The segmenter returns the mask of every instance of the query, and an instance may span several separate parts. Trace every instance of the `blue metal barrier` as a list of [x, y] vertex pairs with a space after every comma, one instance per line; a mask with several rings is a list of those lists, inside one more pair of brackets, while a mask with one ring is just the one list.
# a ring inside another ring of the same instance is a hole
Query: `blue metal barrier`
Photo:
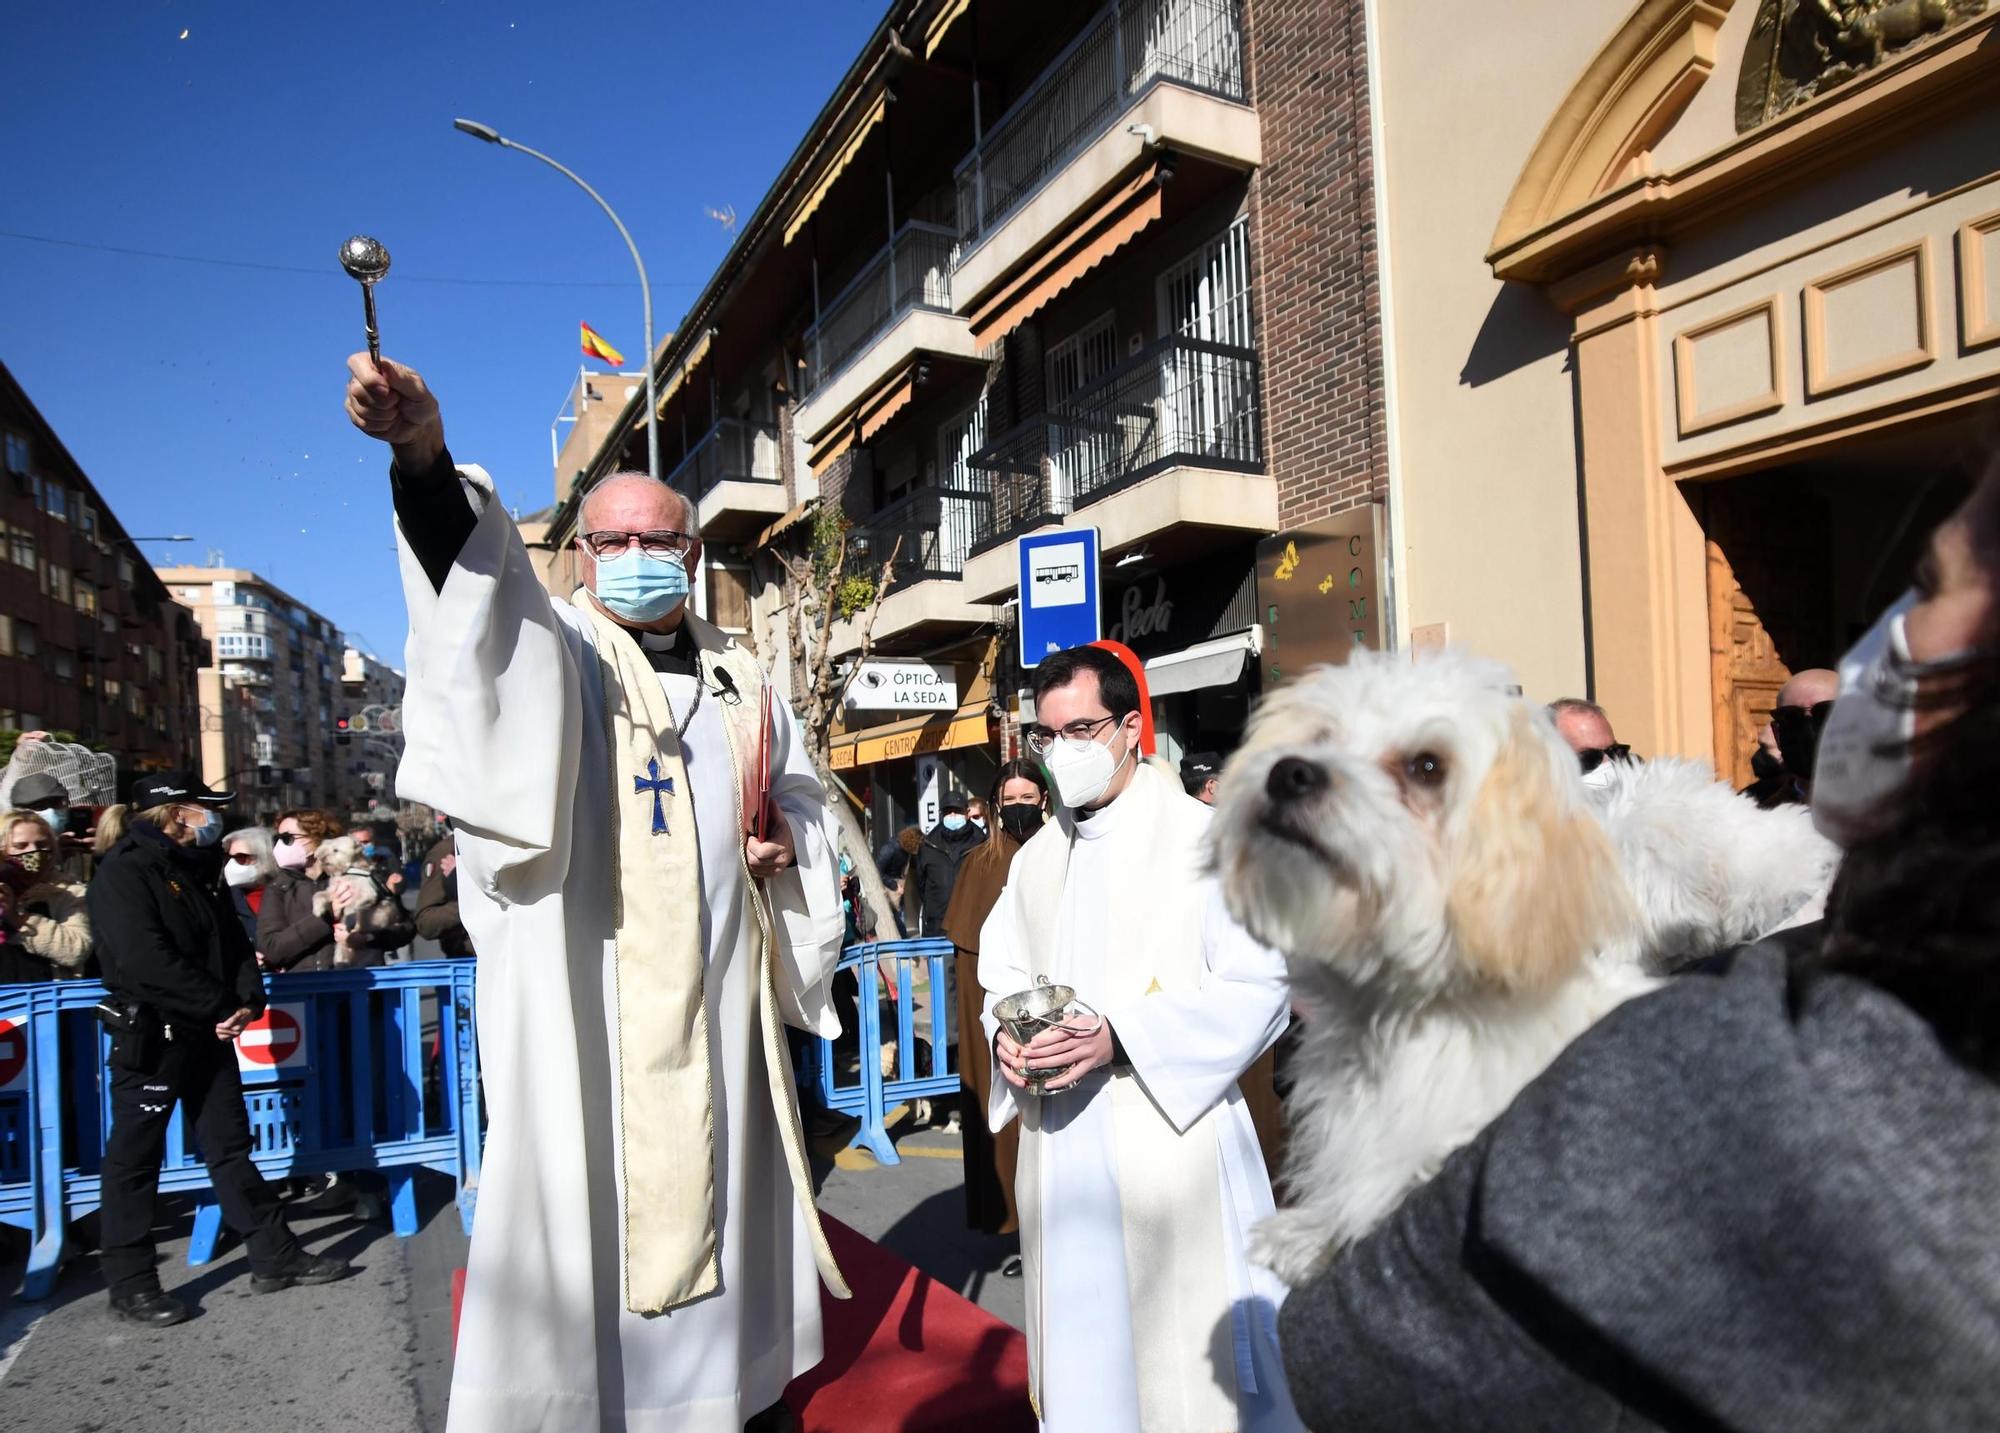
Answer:
[[[280, 975], [265, 980], [271, 1011], [245, 1043], [244, 1091], [256, 1164], [267, 1178], [379, 1170], [388, 1182], [393, 1229], [403, 1237], [417, 1232], [414, 1171], [429, 1167], [454, 1177], [462, 1223], [469, 1234], [476, 1200], [482, 1131], [474, 1018], [474, 970], [472, 961], [438, 960], [364, 969]], [[68, 1221], [99, 1206], [99, 1167], [110, 1124], [109, 1036], [92, 1012], [105, 988], [93, 980], [0, 986], [0, 1222], [24, 1228], [34, 1239], [23, 1293], [29, 1298], [45, 1297], [55, 1282]], [[211, 1184], [177, 1107], [168, 1129], [160, 1192], [201, 1193]], [[219, 1205], [198, 1198], [188, 1262], [199, 1265], [212, 1257], [221, 1225]], [[425, 1039], [427, 1018], [435, 1024], [435, 1045]]]
[[[959, 1075], [948, 1057], [951, 1016], [946, 968], [956, 955], [950, 940], [932, 938], [867, 943], [845, 948], [836, 970], [854, 969], [859, 982], [859, 1082], [849, 1086], [840, 1085], [833, 1041], [822, 1039], [816, 1051], [821, 1098], [828, 1108], [859, 1116], [862, 1125], [850, 1143], [866, 1147], [881, 1164], [901, 1162], [887, 1133], [887, 1108], [899, 1102], [959, 1091]], [[886, 1079], [882, 1069], [881, 991], [878, 964], [882, 959], [896, 962], [897, 998], [895, 1002], [896, 1070]], [[918, 1075], [913, 970], [920, 960], [928, 965], [930, 996], [929, 1021], [930, 1073]]]

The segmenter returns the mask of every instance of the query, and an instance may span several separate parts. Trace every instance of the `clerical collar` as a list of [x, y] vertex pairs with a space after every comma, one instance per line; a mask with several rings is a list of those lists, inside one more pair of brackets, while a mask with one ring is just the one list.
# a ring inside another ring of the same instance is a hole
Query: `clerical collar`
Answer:
[[657, 672], [692, 676], [697, 675], [696, 650], [689, 624], [684, 618], [679, 626], [667, 633], [634, 632], [651, 666]]

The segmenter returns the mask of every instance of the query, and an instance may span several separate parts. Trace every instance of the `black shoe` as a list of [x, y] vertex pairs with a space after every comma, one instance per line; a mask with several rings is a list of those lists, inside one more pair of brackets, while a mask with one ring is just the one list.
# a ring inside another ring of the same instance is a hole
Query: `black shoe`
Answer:
[[343, 1259], [311, 1255], [301, 1251], [282, 1266], [268, 1273], [252, 1274], [251, 1291], [257, 1294], [275, 1293], [297, 1285], [318, 1285], [336, 1282], [347, 1277], [352, 1271], [351, 1265]]
[[111, 1315], [116, 1320], [157, 1328], [166, 1328], [186, 1321], [192, 1313], [186, 1304], [155, 1288], [137, 1293], [124, 1295], [112, 1294], [109, 1301]]
[[744, 1433], [795, 1433], [799, 1426], [795, 1416], [782, 1400], [750, 1418], [744, 1425]]
[[1001, 1263], [1000, 1271], [1004, 1278], [1021, 1278], [1023, 1271], [1022, 1255], [1013, 1254], [1006, 1257]]

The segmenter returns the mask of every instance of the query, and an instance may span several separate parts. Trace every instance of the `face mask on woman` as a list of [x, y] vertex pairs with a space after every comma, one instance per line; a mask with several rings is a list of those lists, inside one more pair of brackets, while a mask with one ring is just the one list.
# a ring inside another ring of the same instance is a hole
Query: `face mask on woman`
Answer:
[[[1043, 756], [1059, 800], [1073, 810], [1087, 806], [1101, 797], [1131, 754], [1129, 746], [1123, 755], [1114, 758], [1108, 744], [1092, 741], [1080, 749], [1073, 747], [1067, 739], [1057, 738]], [[1121, 727], [1116, 729], [1122, 739], [1123, 732]]]
[[688, 573], [680, 560], [652, 556], [633, 544], [617, 557], [597, 562], [594, 594], [612, 615], [630, 622], [649, 623], [667, 617], [682, 604], [690, 590]]
[[1917, 597], [1908, 593], [1886, 611], [1840, 663], [1840, 691], [1820, 735], [1811, 785], [1811, 812], [1816, 829], [1837, 844], [1850, 847], [1865, 836], [1887, 802], [1907, 783], [1912, 764], [1911, 744], [1920, 689], [1925, 680], [1959, 671], [1978, 655], [1970, 650], [1919, 664], [1910, 657], [1905, 631], [1905, 618]]
[[40, 874], [48, 864], [50, 853], [39, 849], [31, 849], [15, 854], [10, 858], [25, 871], [32, 874]]
[[45, 808], [37, 810], [36, 814], [41, 816], [55, 834], [60, 835], [66, 830], [70, 812], [65, 808]]
[[232, 861], [225, 869], [225, 881], [231, 888], [252, 888], [258, 883], [259, 871], [255, 863], [239, 863]]
[[312, 858], [304, 839], [296, 837], [288, 842], [281, 839], [276, 845], [273, 854], [276, 864], [281, 868], [292, 871], [302, 871]]
[[1007, 834], [1017, 841], [1025, 843], [1044, 823], [1043, 812], [1038, 805], [1016, 803], [1004, 806], [1000, 810], [1000, 823]]

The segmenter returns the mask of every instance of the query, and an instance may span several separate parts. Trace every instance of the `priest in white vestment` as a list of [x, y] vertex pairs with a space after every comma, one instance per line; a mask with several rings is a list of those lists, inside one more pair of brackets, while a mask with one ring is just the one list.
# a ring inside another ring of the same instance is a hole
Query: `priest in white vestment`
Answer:
[[[1017, 1115], [1023, 1123], [1016, 1191], [1020, 1203], [1032, 1390], [1043, 1426], [1054, 1433], [1203, 1433], [1299, 1429], [1284, 1381], [1275, 1328], [1283, 1284], [1245, 1255], [1251, 1227], [1274, 1211], [1270, 1182], [1237, 1080], [1283, 1031], [1289, 1006], [1284, 961], [1234, 923], [1201, 865], [1209, 809], [1158, 768], [1138, 760], [1138, 688], [1111, 654], [1087, 646], [1048, 657], [1036, 671], [1036, 724], [1028, 736], [1053, 778], [1059, 813], [1021, 849], [981, 937], [979, 980], [986, 993], [986, 1029], [1005, 1081], [994, 1081], [989, 1117], [995, 1131]], [[1041, 981], [1067, 986], [1103, 1019], [1075, 1018], [1021, 1046], [996, 1024], [994, 1004]], [[1024, 1074], [1062, 1068], [1037, 1094]]]
[[821, 789], [783, 696], [773, 693], [764, 838], [751, 836], [766, 684], [750, 654], [685, 608], [699, 549], [690, 502], [642, 474], [608, 478], [586, 495], [578, 521], [580, 591], [563, 601], [541, 588], [518, 533], [481, 470], [452, 466], [435, 402], [415, 372], [354, 355], [347, 407], [357, 426], [393, 445], [392, 482], [411, 628], [398, 794], [453, 813], [461, 916], [478, 954], [478, 1041], [489, 1122], [449, 1408], [449, 1433], [724, 1433], [784, 1424], [782, 1389], [822, 1357], [818, 1281], [847, 1296], [818, 1224], [782, 1023], [830, 1036], [839, 1029], [827, 991], [842, 932], [834, 843]]

